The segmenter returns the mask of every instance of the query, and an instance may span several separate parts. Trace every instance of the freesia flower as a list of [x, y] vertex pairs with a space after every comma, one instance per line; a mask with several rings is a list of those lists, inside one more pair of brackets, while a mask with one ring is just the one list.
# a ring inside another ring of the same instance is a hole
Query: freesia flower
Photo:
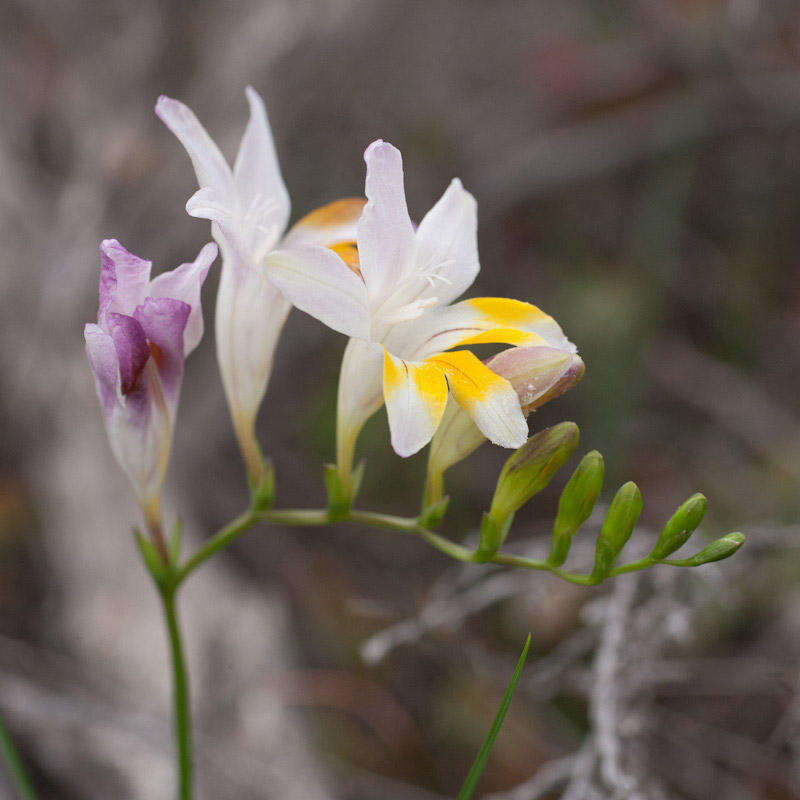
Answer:
[[256, 267], [276, 245], [289, 250], [311, 246], [334, 246], [346, 253], [355, 237], [355, 224], [365, 202], [358, 198], [339, 200], [309, 213], [284, 235], [290, 212], [290, 201], [281, 174], [263, 101], [250, 86], [246, 91], [251, 114], [232, 170], [220, 151], [188, 106], [162, 95], [156, 106], [156, 113], [179, 139], [190, 156], [200, 188], [185, 205], [189, 215], [212, 220], [212, 234], [221, 248], [223, 265], [216, 307], [216, 340], [219, 365], [236, 435], [252, 482], [259, 486], [264, 476], [264, 460], [255, 437], [255, 419], [267, 387], [277, 341], [292, 305]]
[[343, 481], [350, 467], [355, 437], [366, 419], [386, 401], [393, 448], [402, 456], [410, 456], [429, 442], [442, 419], [449, 395], [464, 409], [484, 436], [503, 447], [517, 448], [527, 440], [527, 424], [514, 386], [467, 350], [451, 349], [481, 343], [548, 346], [572, 355], [576, 350], [552, 318], [531, 304], [504, 298], [475, 298], [452, 304], [473, 282], [479, 270], [476, 202], [456, 178], [415, 230], [406, 209], [401, 154], [391, 145], [379, 140], [367, 147], [366, 205], [358, 224], [357, 250], [338, 252], [311, 247], [271, 252], [264, 261], [264, 270], [293, 304], [351, 338], [343, 362], [339, 388], [338, 432], [339, 468]]
[[156, 537], [160, 536], [160, 495], [168, 463], [175, 417], [184, 371], [184, 358], [199, 344], [203, 331], [200, 291], [211, 264], [217, 255], [217, 246], [209, 242], [194, 260], [150, 280], [151, 263], [131, 254], [117, 240], [104, 240], [101, 245], [101, 265], [98, 320], [85, 326], [84, 333], [87, 353], [91, 366], [112, 451], [132, 483], [147, 523]]
[[[576, 353], [548, 346], [524, 346], [508, 348], [486, 361], [487, 367], [510, 382], [517, 394], [522, 412], [526, 417], [536, 409], [570, 389], [584, 376], [585, 364]], [[486, 439], [466, 411], [451, 400], [448, 404], [439, 427], [432, 440], [429, 454], [425, 504], [429, 505], [442, 497], [442, 473], [474, 452]]]

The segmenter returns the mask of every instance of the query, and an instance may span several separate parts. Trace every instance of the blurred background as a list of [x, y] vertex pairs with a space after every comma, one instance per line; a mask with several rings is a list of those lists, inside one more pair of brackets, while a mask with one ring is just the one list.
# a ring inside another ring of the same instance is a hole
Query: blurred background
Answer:
[[[252, 83], [266, 100], [295, 220], [322, 202], [363, 192], [363, 149], [382, 136], [403, 151], [410, 211], [419, 220], [455, 175], [478, 197], [482, 271], [472, 292], [534, 301], [559, 320], [588, 365], [583, 383], [533, 416], [533, 428], [572, 418], [582, 429], [581, 451], [597, 448], [607, 457], [606, 503], [622, 480], [637, 480], [646, 499], [641, 527], [628, 547], [645, 549], [675, 506], [696, 489], [710, 498], [702, 536], [743, 529], [749, 541], [734, 559], [694, 571], [663, 568], [587, 590], [538, 574], [455, 565], [418, 541], [350, 526], [316, 530], [257, 528], [192, 578], [182, 598], [193, 680], [200, 799], [440, 800], [455, 796], [494, 713], [528, 630], [533, 633], [532, 655], [480, 789], [491, 800], [626, 798], [800, 798], [800, 388], [800, 10], [795, 0], [492, 0], [350, 0], [255, 2], [0, 0], [0, 707], [46, 799], [164, 798], [172, 792], [167, 650], [156, 597], [134, 550], [136, 507], [107, 445], [82, 341], [82, 325], [96, 316], [100, 239], [113, 236], [163, 270], [191, 259], [209, 237], [207, 222], [190, 219], [182, 207], [197, 186], [187, 156], [152, 111], [160, 92], [189, 103], [230, 158], [248, 119], [243, 87]], [[285, 328], [259, 426], [261, 442], [276, 464], [280, 504], [322, 504], [321, 462], [332, 460], [337, 370], [345, 340], [296, 311]], [[167, 513], [185, 519], [190, 548], [241, 510], [248, 500], [215, 366], [212, 320], [218, 266], [203, 290], [208, 334], [188, 364], [167, 491]], [[420, 501], [424, 456], [402, 462], [390, 452], [383, 410], [362, 433], [359, 452], [369, 459], [361, 505], [412, 514]], [[506, 454], [487, 445], [448, 474], [451, 509], [443, 530], [457, 539], [472, 536]], [[564, 475], [520, 514], [508, 548], [541, 554]], [[575, 544], [575, 564], [591, 559], [590, 531]]]

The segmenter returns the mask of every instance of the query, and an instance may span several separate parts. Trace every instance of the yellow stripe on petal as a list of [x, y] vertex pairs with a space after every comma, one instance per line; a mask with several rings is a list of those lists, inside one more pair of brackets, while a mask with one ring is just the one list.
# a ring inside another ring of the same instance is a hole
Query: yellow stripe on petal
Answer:
[[456, 346], [462, 346], [474, 344], [506, 344], [520, 346], [547, 345], [546, 340], [537, 333], [508, 328], [493, 328], [476, 334], [467, 336], [457, 342]]
[[385, 351], [384, 362], [384, 393], [393, 447], [398, 454], [404, 457], [412, 455], [429, 442], [439, 424], [447, 402], [447, 382], [442, 371], [437, 365], [428, 362], [418, 363], [405, 361]]
[[470, 351], [457, 351], [438, 354], [427, 359], [427, 363], [435, 364], [443, 370], [454, 398], [471, 416], [483, 434], [493, 442], [505, 447], [516, 448], [521, 446], [527, 438], [527, 424], [521, 409], [517, 393], [508, 381], [493, 372]]
[[344, 241], [328, 245], [330, 249], [336, 253], [354, 273], [361, 277], [359, 252], [355, 242], [349, 241]]
[[481, 317], [499, 327], [527, 329], [548, 319], [548, 315], [532, 304], [514, 299], [506, 298], [484, 297], [468, 299], [464, 303], [475, 310]]

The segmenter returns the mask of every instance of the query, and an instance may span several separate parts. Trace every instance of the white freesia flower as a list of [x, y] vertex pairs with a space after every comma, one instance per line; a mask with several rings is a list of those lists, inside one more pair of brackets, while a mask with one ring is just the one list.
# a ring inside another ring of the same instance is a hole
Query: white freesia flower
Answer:
[[313, 246], [272, 251], [263, 260], [263, 270], [293, 304], [351, 338], [341, 369], [337, 434], [341, 479], [349, 475], [355, 438], [366, 419], [386, 401], [393, 448], [402, 456], [410, 456], [429, 442], [441, 420], [449, 395], [468, 413], [484, 436], [503, 447], [517, 448], [527, 440], [527, 423], [512, 383], [491, 370], [470, 351], [451, 349], [477, 343], [504, 343], [514, 345], [547, 345], [573, 354], [576, 350], [553, 319], [529, 303], [503, 298], [475, 298], [452, 304], [473, 282], [479, 270], [476, 202], [456, 178], [415, 230], [406, 208], [401, 153], [391, 145], [379, 140], [367, 147], [366, 204], [358, 224], [357, 248], [339, 253]]
[[246, 91], [251, 115], [232, 169], [192, 111], [179, 101], [161, 96], [156, 106], [156, 113], [179, 139], [190, 156], [200, 188], [185, 205], [190, 215], [212, 220], [212, 233], [220, 247], [223, 263], [216, 307], [216, 338], [219, 366], [236, 434], [252, 481], [259, 483], [263, 476], [264, 463], [254, 432], [255, 419], [268, 384], [276, 345], [291, 305], [256, 266], [276, 247], [287, 253], [298, 247], [302, 253], [310, 246], [333, 246], [345, 253], [352, 247], [357, 221], [365, 202], [359, 198], [340, 200], [313, 211], [285, 233], [290, 213], [290, 201], [280, 170], [264, 105], [258, 94], [249, 86]]

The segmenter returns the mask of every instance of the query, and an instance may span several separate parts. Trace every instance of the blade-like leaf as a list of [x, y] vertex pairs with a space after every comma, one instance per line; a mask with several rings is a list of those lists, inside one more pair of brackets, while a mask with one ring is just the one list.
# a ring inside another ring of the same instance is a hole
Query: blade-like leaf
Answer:
[[475, 789], [478, 781], [484, 769], [490, 753], [502, 725], [511, 702], [512, 697], [518, 683], [528, 653], [531, 637], [529, 633], [522, 652], [494, 720], [465, 781], [458, 795], [457, 800], [469, 800]]

